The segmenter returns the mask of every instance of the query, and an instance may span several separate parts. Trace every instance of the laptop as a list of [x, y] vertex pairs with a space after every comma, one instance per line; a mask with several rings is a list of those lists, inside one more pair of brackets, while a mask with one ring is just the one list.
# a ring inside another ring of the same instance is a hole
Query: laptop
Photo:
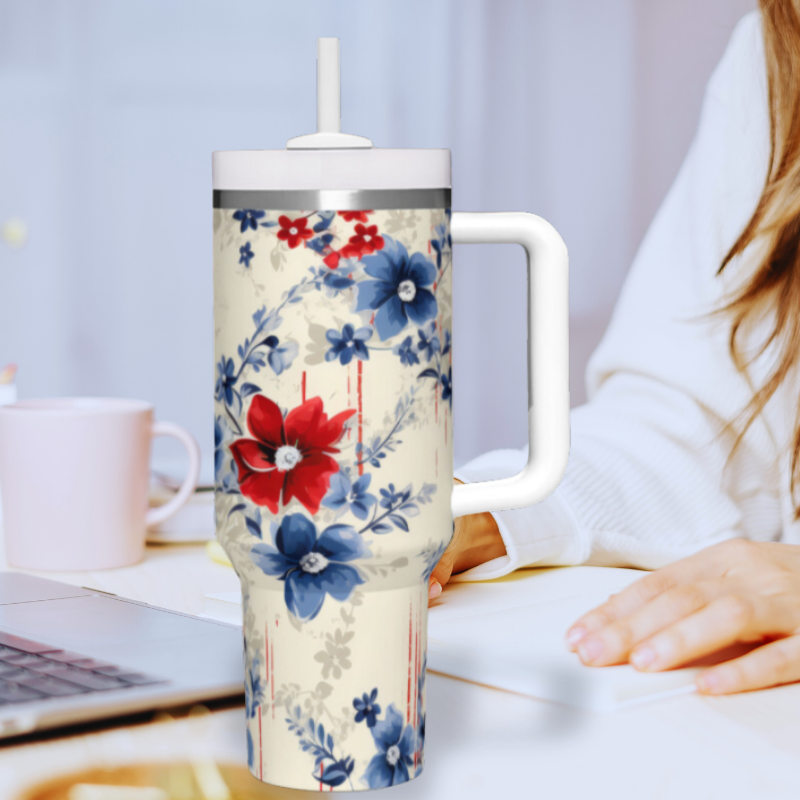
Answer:
[[16, 736], [33, 731], [201, 701], [235, 696], [243, 694], [243, 649], [241, 629], [221, 622], [205, 620], [104, 593], [18, 573], [0, 572], [0, 738]]

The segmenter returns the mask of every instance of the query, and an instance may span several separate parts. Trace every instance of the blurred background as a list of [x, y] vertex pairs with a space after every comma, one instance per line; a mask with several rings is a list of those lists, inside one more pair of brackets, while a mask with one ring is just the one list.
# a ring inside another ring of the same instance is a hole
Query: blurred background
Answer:
[[[19, 396], [108, 395], [149, 399], [160, 416], [190, 428], [209, 457], [213, 450], [213, 391], [210, 154], [215, 149], [284, 148], [287, 138], [315, 130], [315, 38], [332, 35], [341, 38], [343, 131], [369, 136], [378, 147], [450, 147], [453, 161], [453, 207], [457, 210], [523, 210], [543, 215], [557, 227], [569, 247], [571, 264], [571, 392], [574, 405], [583, 402], [585, 362], [601, 336], [639, 242], [681, 163], [695, 130], [705, 85], [739, 17], [756, 6], [754, 0], [405, 0], [393, 3], [364, 0], [305, 0], [302, 4], [267, 0], [0, 0], [0, 363], [19, 362]], [[525, 291], [524, 257], [517, 248], [476, 246], [456, 247], [454, 279], [455, 450], [458, 463], [491, 448], [524, 446], [527, 428]], [[169, 460], [173, 453], [160, 443], [159, 458]]]

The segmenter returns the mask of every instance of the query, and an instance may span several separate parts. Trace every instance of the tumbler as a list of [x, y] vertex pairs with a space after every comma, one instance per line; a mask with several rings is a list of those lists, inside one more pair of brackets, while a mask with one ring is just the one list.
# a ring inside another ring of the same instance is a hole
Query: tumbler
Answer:
[[[243, 600], [247, 747], [250, 770], [260, 780], [294, 789], [348, 791], [397, 785], [418, 775], [424, 764], [426, 629], [429, 576], [451, 538], [458, 515], [519, 507], [540, 501], [556, 487], [565, 469], [569, 446], [567, 253], [561, 238], [547, 222], [528, 213], [452, 213], [449, 150], [376, 149], [368, 139], [340, 133], [339, 48], [337, 39], [318, 40], [318, 132], [290, 140], [285, 151], [221, 151], [213, 154], [216, 531], [241, 580]], [[509, 479], [453, 486], [452, 243], [515, 242], [527, 249], [529, 278], [529, 461], [523, 472]]]

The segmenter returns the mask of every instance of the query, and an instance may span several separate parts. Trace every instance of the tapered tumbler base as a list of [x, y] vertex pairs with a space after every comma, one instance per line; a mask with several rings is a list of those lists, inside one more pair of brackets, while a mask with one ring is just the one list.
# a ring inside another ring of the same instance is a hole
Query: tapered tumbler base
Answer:
[[321, 597], [321, 604], [313, 618], [299, 619], [289, 608], [311, 608], [307, 597], [298, 603], [276, 582], [275, 588], [251, 585], [243, 588], [246, 667], [246, 703], [248, 760], [252, 775], [265, 782], [293, 789], [328, 791], [353, 791], [388, 787], [411, 780], [422, 771], [425, 733], [425, 677], [427, 614], [427, 584], [368, 591], [362, 585], [341, 602], [329, 594]]

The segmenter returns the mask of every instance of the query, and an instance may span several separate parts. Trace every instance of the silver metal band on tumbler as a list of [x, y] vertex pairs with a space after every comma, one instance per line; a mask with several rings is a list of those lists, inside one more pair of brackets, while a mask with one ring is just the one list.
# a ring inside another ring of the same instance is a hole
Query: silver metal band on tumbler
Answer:
[[451, 204], [451, 189], [447, 188], [425, 189], [334, 190], [213, 190], [213, 207], [219, 209], [302, 210], [314, 209], [357, 210], [368, 209], [377, 210], [449, 208]]

